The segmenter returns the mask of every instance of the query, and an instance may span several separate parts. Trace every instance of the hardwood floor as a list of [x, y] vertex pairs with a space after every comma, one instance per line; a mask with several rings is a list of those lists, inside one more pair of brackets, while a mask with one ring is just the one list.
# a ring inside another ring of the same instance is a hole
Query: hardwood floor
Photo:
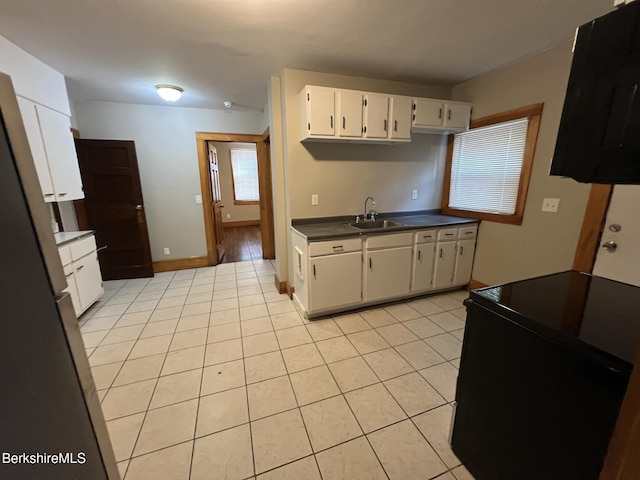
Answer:
[[236, 227], [224, 228], [224, 239], [225, 253], [222, 263], [228, 263], [242, 261], [262, 259], [262, 244], [260, 226], [246, 226], [244, 227]]

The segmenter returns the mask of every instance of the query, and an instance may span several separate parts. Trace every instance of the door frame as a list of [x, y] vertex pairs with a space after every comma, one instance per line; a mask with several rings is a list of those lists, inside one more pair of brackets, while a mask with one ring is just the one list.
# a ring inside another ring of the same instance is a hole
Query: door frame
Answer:
[[[600, 476], [600, 480], [629, 480], [640, 478], [640, 348], [636, 353], [633, 370], [629, 382], [609, 445], [608, 451]], [[599, 246], [601, 235], [613, 192], [613, 185], [597, 184], [592, 184], [572, 268], [583, 272], [592, 273]]]
[[221, 262], [218, 256], [215, 241], [213, 214], [211, 198], [212, 193], [208, 161], [207, 141], [256, 143], [260, 197], [260, 210], [261, 234], [263, 258], [275, 258], [274, 220], [273, 213], [273, 194], [271, 186], [271, 165], [269, 151], [269, 128], [261, 135], [249, 134], [226, 133], [212, 132], [196, 132], [197, 153], [200, 178], [207, 249], [207, 259], [208, 265], [216, 265]]

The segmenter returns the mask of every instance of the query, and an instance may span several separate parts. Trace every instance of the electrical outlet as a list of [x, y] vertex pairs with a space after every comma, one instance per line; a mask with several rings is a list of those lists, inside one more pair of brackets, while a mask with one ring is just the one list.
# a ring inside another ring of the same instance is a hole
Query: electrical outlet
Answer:
[[416, 190], [412, 190], [411, 194], [411, 198], [412, 200], [416, 200], [418, 197], [418, 191]]
[[311, 200], [312, 207], [313, 206], [317, 206], [319, 202], [318, 196], [317, 194], [313, 194]]
[[168, 256], [169, 254], [170, 256], [170, 251], [169, 247], [164, 247], [163, 252], [164, 250], [164, 255]]
[[558, 211], [559, 203], [560, 199], [558, 198], [544, 198], [543, 200], [542, 211], [549, 212], [556, 212]]
[[230, 219], [231, 218], [231, 214], [229, 213], [226, 214], [226, 219]]
[[196, 194], [195, 199], [196, 204], [202, 204], [202, 197], [201, 195], [197, 195]]

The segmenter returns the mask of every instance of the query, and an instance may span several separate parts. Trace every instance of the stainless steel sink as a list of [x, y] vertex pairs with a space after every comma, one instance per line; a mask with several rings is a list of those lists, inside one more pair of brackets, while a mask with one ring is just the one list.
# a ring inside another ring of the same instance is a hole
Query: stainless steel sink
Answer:
[[364, 230], [373, 229], [386, 228], [402, 226], [404, 225], [401, 223], [389, 220], [376, 220], [372, 221], [352, 222], [348, 223], [349, 226]]

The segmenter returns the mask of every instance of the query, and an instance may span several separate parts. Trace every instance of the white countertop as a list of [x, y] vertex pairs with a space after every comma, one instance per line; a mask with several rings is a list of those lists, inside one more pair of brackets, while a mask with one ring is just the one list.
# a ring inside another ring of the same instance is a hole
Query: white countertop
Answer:
[[57, 246], [61, 246], [68, 243], [75, 241], [87, 236], [95, 234], [93, 230], [89, 230], [85, 231], [65, 232], [59, 232], [54, 234], [55, 241]]

